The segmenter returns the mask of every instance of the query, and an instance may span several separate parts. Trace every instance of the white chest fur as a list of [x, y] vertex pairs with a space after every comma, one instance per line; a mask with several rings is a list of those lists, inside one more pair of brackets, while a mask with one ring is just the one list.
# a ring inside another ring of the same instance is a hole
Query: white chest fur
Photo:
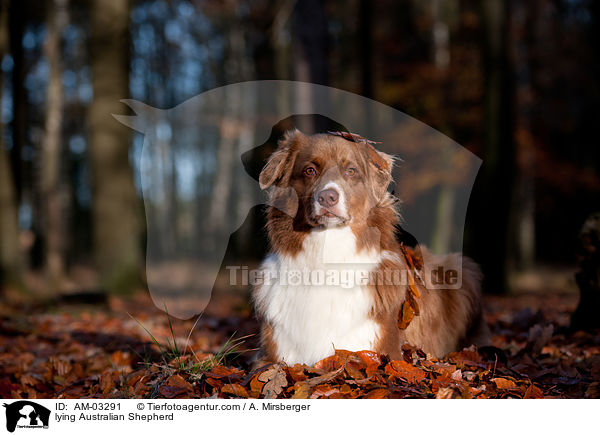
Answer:
[[312, 231], [303, 241], [303, 250], [294, 257], [272, 254], [264, 262], [262, 266], [266, 276], [270, 276], [272, 280], [255, 289], [254, 298], [258, 309], [273, 329], [273, 335], [279, 358], [289, 364], [299, 363], [312, 364], [332, 354], [335, 349], [358, 350], [373, 349], [380, 327], [369, 316], [373, 300], [361, 279], [381, 261], [381, 254], [374, 252], [357, 252], [355, 236], [349, 227]]

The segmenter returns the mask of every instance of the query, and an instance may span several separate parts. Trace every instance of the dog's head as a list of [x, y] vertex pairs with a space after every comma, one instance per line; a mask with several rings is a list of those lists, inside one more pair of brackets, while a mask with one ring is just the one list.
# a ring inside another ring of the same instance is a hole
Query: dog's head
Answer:
[[332, 134], [303, 135], [298, 129], [286, 133], [260, 174], [259, 180], [262, 190], [271, 187], [269, 194], [270, 204], [282, 210], [311, 227], [331, 227], [366, 222], [372, 209], [384, 203], [388, 204], [393, 200], [387, 189], [390, 182], [393, 160], [391, 156], [375, 150], [366, 140], [347, 138]]

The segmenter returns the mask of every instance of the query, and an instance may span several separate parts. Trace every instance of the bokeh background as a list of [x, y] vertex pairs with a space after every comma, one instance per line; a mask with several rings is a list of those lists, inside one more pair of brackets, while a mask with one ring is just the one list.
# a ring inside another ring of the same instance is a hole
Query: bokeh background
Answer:
[[[67, 298], [78, 294], [91, 298], [145, 290], [146, 226], [137, 163], [144, 137], [116, 121], [110, 113], [133, 114], [118, 100], [129, 97], [159, 108], [170, 108], [215, 87], [243, 81], [273, 79], [305, 81], [335, 87], [380, 101], [424, 122], [466, 147], [483, 160], [468, 210], [464, 251], [482, 265], [485, 275], [484, 291], [491, 293], [552, 290], [576, 292], [574, 281], [577, 235], [587, 216], [600, 208], [600, 151], [597, 132], [600, 119], [599, 3], [588, 0], [438, 0], [354, 1], [314, 0], [292, 1], [72, 0], [2, 0], [0, 13], [1, 107], [0, 184], [0, 296], [6, 300]], [[257, 261], [265, 251], [258, 217], [254, 229], [239, 234], [232, 248], [236, 255]], [[232, 160], [215, 148], [210, 155], [191, 163], [226, 170]], [[235, 202], [236, 191], [225, 192]], [[176, 280], [177, 268], [169, 272]]]

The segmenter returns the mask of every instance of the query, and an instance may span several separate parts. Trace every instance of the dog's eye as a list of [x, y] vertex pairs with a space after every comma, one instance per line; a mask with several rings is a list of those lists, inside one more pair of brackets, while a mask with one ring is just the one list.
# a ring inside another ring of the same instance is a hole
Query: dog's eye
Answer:
[[350, 167], [346, 169], [346, 175], [350, 176], [351, 177], [355, 176], [357, 172], [355, 168], [351, 167]]
[[310, 177], [312, 177], [316, 175], [317, 173], [315, 168], [310, 166], [306, 168], [305, 168], [303, 172], [305, 176]]

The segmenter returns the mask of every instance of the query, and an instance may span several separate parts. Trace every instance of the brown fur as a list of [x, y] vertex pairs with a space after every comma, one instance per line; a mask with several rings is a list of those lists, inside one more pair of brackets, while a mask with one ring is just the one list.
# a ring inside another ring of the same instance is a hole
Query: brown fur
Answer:
[[[482, 306], [480, 292], [481, 274], [477, 265], [471, 259], [455, 254], [437, 256], [428, 252], [426, 248], [421, 248], [424, 262], [432, 266], [442, 265], [445, 269], [457, 270], [462, 267], [462, 285], [459, 289], [427, 288], [418, 284], [420, 296], [417, 300], [420, 311], [404, 331], [399, 330], [401, 341], [419, 347], [432, 357], [440, 357], [469, 345], [488, 345], [489, 333], [482, 316]], [[370, 288], [374, 295], [374, 314], [383, 327], [375, 350], [386, 350], [397, 345], [398, 332], [392, 327], [397, 325], [398, 312], [408, 290], [405, 285], [399, 286], [393, 285], [388, 282], [379, 283]], [[397, 262], [383, 261], [379, 267], [380, 271], [390, 270], [407, 269], [406, 263], [399, 252]]]

